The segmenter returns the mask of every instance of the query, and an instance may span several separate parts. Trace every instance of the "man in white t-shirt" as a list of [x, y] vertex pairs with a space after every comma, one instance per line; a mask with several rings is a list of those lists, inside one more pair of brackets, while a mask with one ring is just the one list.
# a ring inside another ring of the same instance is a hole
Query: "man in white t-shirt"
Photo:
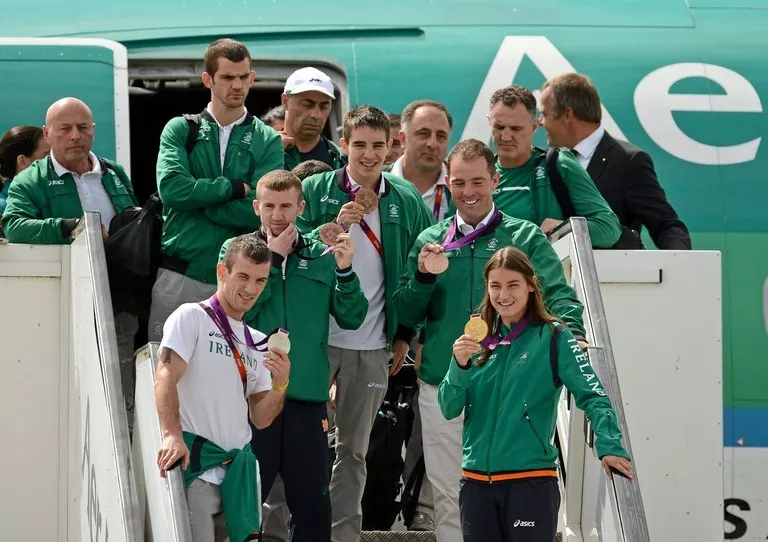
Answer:
[[252, 308], [267, 283], [272, 258], [271, 251], [261, 239], [251, 234], [235, 238], [229, 245], [222, 262], [217, 265], [218, 288], [214, 296], [204, 302], [183, 304], [165, 321], [155, 386], [155, 398], [164, 439], [158, 454], [158, 464], [162, 476], [180, 460], [184, 469], [193, 538], [193, 542], [214, 542], [215, 523], [223, 514], [231, 540], [256, 540], [260, 532], [259, 487], [256, 460], [250, 448], [251, 432], [247, 418], [258, 428], [268, 427], [283, 408], [291, 364], [285, 352], [278, 349], [265, 350], [266, 336], [244, 325], [242, 321], [245, 313]]

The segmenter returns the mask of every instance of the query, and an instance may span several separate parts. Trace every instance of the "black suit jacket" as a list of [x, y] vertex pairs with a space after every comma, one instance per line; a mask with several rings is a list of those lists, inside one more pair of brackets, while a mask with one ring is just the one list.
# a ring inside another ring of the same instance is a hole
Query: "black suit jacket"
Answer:
[[622, 226], [635, 230], [639, 234], [643, 225], [647, 228], [656, 246], [661, 249], [672, 250], [691, 250], [691, 242], [689, 232], [668, 201], [664, 191], [658, 182], [652, 160], [648, 154], [630, 143], [616, 140], [606, 132], [599, 143], [587, 167], [587, 171], [610, 206], [617, 215]]

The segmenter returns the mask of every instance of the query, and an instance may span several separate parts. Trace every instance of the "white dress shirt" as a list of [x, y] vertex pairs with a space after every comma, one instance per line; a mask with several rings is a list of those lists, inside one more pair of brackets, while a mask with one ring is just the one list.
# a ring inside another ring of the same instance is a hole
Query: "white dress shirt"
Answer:
[[52, 151], [50, 157], [56, 173], [60, 178], [67, 173], [71, 174], [75, 182], [83, 211], [98, 211], [100, 215], [102, 224], [109, 230], [110, 223], [116, 214], [114, 205], [103, 184], [100, 164], [96, 156], [91, 152], [89, 156], [92, 166], [92, 170], [81, 175], [67, 169], [57, 161]]
[[[429, 209], [433, 212], [436, 200], [437, 188], [440, 185], [443, 192], [438, 217], [435, 218], [439, 221], [443, 219], [448, 210], [449, 204], [449, 200], [446, 191], [448, 190], [446, 181], [447, 171], [444, 163], [442, 164], [440, 174], [437, 182], [430, 187], [431, 188], [421, 195], [423, 200]], [[404, 176], [403, 165], [404, 155], [397, 159], [394, 163], [390, 171], [392, 174], [412, 182]]]
[[495, 205], [493, 205], [491, 210], [486, 216], [476, 227], [466, 223], [458, 212], [456, 213], [457, 225], [459, 230], [465, 235], [467, 235], [473, 232], [477, 229], [482, 227], [488, 224], [495, 211]]
[[595, 131], [576, 145], [573, 149], [577, 159], [584, 169], [587, 168], [605, 132], [603, 127], [599, 126]]

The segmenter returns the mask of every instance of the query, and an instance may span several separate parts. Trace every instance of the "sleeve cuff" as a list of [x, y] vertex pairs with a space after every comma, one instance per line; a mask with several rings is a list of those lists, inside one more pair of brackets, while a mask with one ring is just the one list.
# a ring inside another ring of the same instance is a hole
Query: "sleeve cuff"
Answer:
[[395, 334], [394, 340], [402, 340], [409, 344], [410, 344], [416, 334], [415, 331], [409, 328], [402, 325], [399, 325]]
[[468, 363], [466, 368], [460, 366], [454, 356], [452, 356], [448, 372], [445, 378], [449, 379], [451, 384], [459, 387], [466, 388], [469, 384], [471, 376], [469, 369], [472, 367], [472, 363]]
[[433, 284], [436, 282], [437, 276], [430, 273], [423, 273], [417, 269], [415, 276], [416, 281], [422, 284]]
[[352, 270], [352, 266], [342, 269], [336, 268], [336, 277], [338, 283], [348, 283], [353, 281], [356, 277], [356, 273]]
[[234, 179], [230, 179], [230, 184], [231, 182], [233, 192], [232, 193], [232, 199], [241, 199], [245, 197], [247, 192], [246, 186], [242, 181]]
[[72, 232], [76, 227], [79, 220], [74, 218], [72, 219], [61, 219], [60, 224], [61, 233], [63, 238], [65, 239], [69, 238]]

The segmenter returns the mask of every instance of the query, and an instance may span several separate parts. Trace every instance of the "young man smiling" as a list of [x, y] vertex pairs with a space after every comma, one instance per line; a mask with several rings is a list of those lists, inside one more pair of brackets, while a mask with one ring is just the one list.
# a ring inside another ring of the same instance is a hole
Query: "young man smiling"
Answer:
[[[513, 246], [527, 254], [532, 261], [550, 313], [562, 319], [578, 337], [583, 338], [582, 307], [573, 290], [567, 285], [559, 259], [541, 229], [531, 222], [509, 217], [494, 206], [493, 195], [499, 181], [491, 149], [479, 140], [469, 139], [458, 143], [447, 157], [448, 184], [457, 213], [424, 231], [410, 252], [407, 270], [402, 274], [399, 287], [394, 297], [395, 309], [403, 325], [415, 326], [425, 322], [425, 342], [418, 374], [422, 382], [419, 392], [419, 405], [422, 418], [422, 433], [426, 472], [433, 491], [436, 520], [436, 533], [438, 542], [448, 542], [462, 539], [459, 511], [459, 484], [461, 473], [463, 415], [449, 421], [443, 416], [438, 403], [438, 386], [447, 372], [451, 359], [452, 339], [462, 334], [463, 327], [483, 299], [485, 283], [483, 269], [487, 261], [500, 247]], [[434, 267], [426, 259], [440, 254], [447, 258], [447, 270], [433, 275]]]
[[356, 249], [352, 264], [370, 306], [365, 320], [358, 331], [342, 330], [336, 321], [331, 322], [329, 355], [331, 364], [331, 378], [337, 381], [335, 422], [337, 429], [336, 457], [330, 486], [333, 518], [333, 541], [340, 542], [359, 540], [362, 517], [361, 501], [366, 479], [365, 460], [372, 426], [387, 387], [389, 361], [393, 354], [392, 373], [400, 369], [415, 331], [399, 324], [392, 299], [409, 251], [419, 233], [432, 224], [433, 218], [416, 189], [407, 181], [381, 171], [391, 143], [389, 118], [381, 109], [364, 105], [352, 109], [345, 117], [342, 147], [349, 157], [349, 167], [308, 177], [303, 183], [305, 210], [296, 223], [301, 232], [316, 234], [324, 224], [335, 222], [347, 229]]
[[352, 266], [355, 248], [349, 233], [340, 233], [333, 248], [327, 252], [325, 244], [303, 237], [296, 228], [295, 222], [304, 209], [301, 181], [289, 171], [275, 170], [259, 179], [254, 209], [263, 223], [258, 235], [266, 242], [272, 253], [272, 264], [266, 286], [254, 307], [245, 319], [250, 326], [268, 332], [280, 328], [287, 330], [293, 338], [291, 356], [295, 361], [291, 370], [291, 384], [283, 411], [269, 427], [254, 432], [253, 447], [259, 461], [263, 494], [265, 501], [279, 472], [283, 481], [286, 500], [292, 516], [293, 541], [331, 542], [331, 510], [328, 484], [327, 408], [329, 372], [328, 349], [329, 320], [332, 315], [341, 329], [356, 330], [363, 322], [369, 306]]
[[286, 352], [276, 349], [262, 352], [258, 345], [265, 341], [265, 335], [243, 323], [243, 315], [252, 308], [267, 283], [272, 255], [265, 243], [253, 235], [244, 235], [232, 240], [217, 268], [218, 286], [213, 296], [198, 303], [186, 303], [173, 312], [165, 323], [154, 389], [157, 409], [164, 440], [158, 452], [158, 466], [162, 477], [180, 460], [186, 482], [192, 537], [195, 542], [214, 542], [215, 525], [224, 518], [230, 540], [257, 540], [260, 532], [260, 516], [257, 463], [250, 446], [251, 434], [248, 419], [258, 428], [268, 427], [283, 408], [290, 371], [290, 362]]

